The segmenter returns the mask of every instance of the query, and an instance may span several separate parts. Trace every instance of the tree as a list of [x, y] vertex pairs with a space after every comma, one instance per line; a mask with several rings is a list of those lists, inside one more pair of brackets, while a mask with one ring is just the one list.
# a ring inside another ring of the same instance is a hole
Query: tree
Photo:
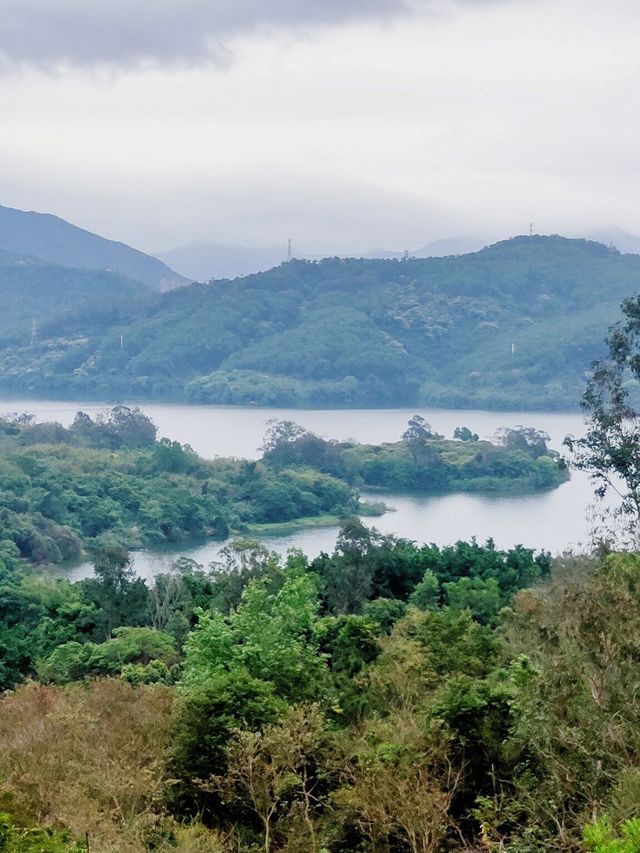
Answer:
[[188, 628], [187, 614], [192, 610], [192, 599], [183, 577], [173, 574], [162, 574], [155, 576], [153, 585], [148, 591], [148, 608], [152, 627], [159, 631], [164, 631], [175, 634], [177, 630], [182, 640]]
[[461, 427], [457, 427], [454, 431], [453, 438], [459, 440], [466, 442], [470, 441], [474, 442], [479, 440], [479, 434], [472, 432], [468, 427], [465, 426]]
[[418, 464], [424, 457], [427, 439], [434, 437], [430, 424], [420, 415], [416, 414], [409, 420], [407, 428], [403, 434], [402, 438], [408, 448], [415, 463]]
[[460, 781], [460, 774], [447, 759], [447, 737], [436, 729], [427, 732], [414, 716], [407, 714], [402, 719], [371, 725], [359, 741], [354, 739], [344, 757], [341, 786], [334, 795], [335, 806], [349, 814], [361, 834], [369, 843], [364, 850], [406, 850], [412, 853], [435, 853], [444, 849], [446, 834], [452, 823], [450, 808]]
[[69, 433], [78, 443], [97, 446], [117, 448], [122, 447], [145, 447], [152, 446], [156, 440], [157, 429], [151, 420], [137, 407], [131, 408], [123, 405], [119, 405], [105, 412], [99, 413], [94, 420], [87, 414], [81, 411], [77, 412], [73, 422], [69, 429]]
[[531, 427], [517, 426], [514, 428], [503, 427], [496, 432], [496, 438], [507, 450], [520, 451], [535, 458], [550, 454], [546, 443], [550, 440], [550, 436], [545, 432]]
[[440, 585], [437, 576], [431, 569], [427, 569], [424, 574], [423, 578], [418, 583], [409, 598], [409, 603], [425, 611], [437, 609], [440, 602]]
[[86, 597], [100, 609], [103, 622], [103, 633], [101, 639], [108, 639], [113, 629], [123, 624], [134, 625], [144, 624], [148, 619], [148, 592], [145, 581], [134, 574], [127, 548], [111, 536], [105, 536], [93, 544], [92, 550], [95, 578], [86, 580], [82, 582]]
[[156, 438], [157, 430], [151, 419], [144, 414], [137, 406], [132, 408], [122, 405], [113, 407], [105, 416], [98, 416], [96, 422], [104, 426], [113, 446], [140, 447], [152, 446]]
[[313, 562], [312, 569], [319, 574], [323, 582], [323, 591], [328, 611], [336, 614], [360, 613], [371, 593], [375, 565], [365, 557], [376, 539], [375, 534], [370, 530], [356, 517], [347, 521], [339, 532], [333, 557], [322, 554]]
[[[607, 356], [593, 363], [593, 369], [581, 402], [587, 417], [587, 433], [581, 438], [567, 437], [564, 442], [571, 454], [570, 465], [576, 469], [587, 472], [593, 484], [596, 497], [602, 502], [611, 493], [618, 498], [617, 506], [602, 509], [602, 517], [605, 522], [612, 516], [615, 523], [621, 523], [623, 537], [629, 537], [636, 548], [640, 531], [640, 415], [630, 399], [630, 391], [640, 378], [640, 297], [624, 301], [622, 308], [624, 320], [612, 327], [606, 341], [608, 348]], [[608, 539], [614, 531], [606, 530], [605, 535]]]
[[268, 426], [263, 441], [261, 449], [264, 455], [269, 455], [273, 461], [286, 462], [291, 451], [291, 446], [300, 438], [306, 434], [305, 428], [290, 420], [269, 419], [267, 422]]
[[238, 608], [226, 617], [218, 612], [200, 612], [198, 624], [187, 640], [183, 684], [189, 688], [207, 683], [211, 678], [227, 673], [244, 673], [273, 685], [278, 695], [296, 701], [315, 697], [320, 693], [326, 678], [326, 663], [311, 636], [318, 617], [319, 604], [316, 578], [305, 570], [287, 569], [284, 582], [274, 595], [269, 578], [253, 578], [244, 591]]
[[227, 752], [228, 761], [225, 773], [212, 779], [209, 784], [227, 799], [234, 796], [242, 807], [246, 803], [259, 819], [262, 825], [265, 853], [275, 849], [273, 839], [279, 820], [288, 819], [288, 834], [299, 836], [306, 852], [315, 853], [324, 847], [317, 837], [315, 815], [319, 805], [323, 773], [318, 766], [329, 750], [330, 744], [323, 717], [317, 705], [299, 705], [289, 710], [278, 723], [265, 726], [262, 732], [242, 730], [235, 731]]

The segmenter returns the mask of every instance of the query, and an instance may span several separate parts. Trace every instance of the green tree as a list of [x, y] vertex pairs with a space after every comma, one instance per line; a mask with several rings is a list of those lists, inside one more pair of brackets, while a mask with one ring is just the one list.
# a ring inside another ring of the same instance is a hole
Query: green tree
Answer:
[[518, 450], [535, 458], [550, 454], [547, 445], [550, 438], [546, 432], [530, 427], [518, 426], [514, 428], [502, 427], [497, 433], [497, 437], [500, 443], [508, 450]]
[[247, 586], [237, 609], [226, 616], [216, 612], [200, 612], [197, 626], [187, 640], [183, 682], [187, 688], [207, 683], [210, 678], [239, 670], [274, 685], [277, 695], [296, 701], [318, 697], [326, 678], [326, 663], [312, 639], [313, 628], [318, 618], [319, 600], [316, 580], [311, 574], [295, 569], [287, 569], [283, 585], [274, 594], [267, 579], [254, 579]]
[[475, 442], [479, 440], [479, 434], [472, 432], [468, 427], [464, 426], [462, 427], [458, 427], [454, 430], [453, 437], [458, 440], [466, 442]]
[[422, 610], [434, 610], [439, 606], [440, 600], [440, 584], [436, 575], [431, 569], [427, 569], [423, 577], [416, 586], [409, 598], [409, 603]]
[[103, 537], [92, 546], [95, 578], [83, 581], [84, 595], [100, 610], [102, 639], [108, 639], [114, 629], [120, 625], [140, 625], [148, 621], [148, 591], [144, 580], [136, 576], [132, 567], [128, 551], [122, 543], [111, 537]]
[[612, 327], [606, 342], [608, 350], [606, 356], [593, 364], [593, 370], [582, 398], [582, 407], [587, 417], [587, 433], [581, 438], [567, 437], [564, 443], [571, 453], [570, 464], [578, 470], [586, 471], [594, 485], [595, 495], [601, 500], [612, 493], [618, 502], [611, 510], [605, 506], [602, 511], [603, 530], [599, 538], [615, 537], [615, 530], [607, 530], [609, 522], [621, 523], [623, 540], [627, 535], [632, 545], [637, 546], [640, 529], [640, 416], [631, 399], [631, 390], [635, 388], [640, 377], [640, 300], [636, 298], [623, 301], [623, 321]]
[[430, 425], [421, 415], [416, 414], [409, 420], [407, 428], [402, 435], [402, 439], [408, 448], [415, 464], [417, 464], [424, 461], [427, 448], [427, 440], [433, 437], [433, 433]]

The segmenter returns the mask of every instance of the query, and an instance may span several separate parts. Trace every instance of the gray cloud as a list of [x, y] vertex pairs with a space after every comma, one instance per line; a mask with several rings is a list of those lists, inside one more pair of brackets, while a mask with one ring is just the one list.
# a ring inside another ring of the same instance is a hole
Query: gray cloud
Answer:
[[289, 28], [340, 24], [355, 20], [390, 18], [408, 13], [413, 5], [412, 0], [152, 0], [8, 0], [1, 2], [0, 53], [6, 67], [23, 64], [48, 68], [66, 64], [85, 66], [108, 65], [136, 65], [143, 62], [196, 64], [205, 61], [224, 62], [226, 41], [234, 35], [266, 27]]

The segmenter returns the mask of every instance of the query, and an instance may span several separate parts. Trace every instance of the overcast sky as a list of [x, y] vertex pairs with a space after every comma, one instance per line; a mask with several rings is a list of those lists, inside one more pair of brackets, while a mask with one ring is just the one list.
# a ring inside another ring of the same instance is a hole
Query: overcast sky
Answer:
[[415, 248], [434, 239], [468, 233], [504, 235], [527, 232], [530, 220], [539, 232], [583, 233], [607, 225], [640, 232], [640, 2], [634, 0], [196, 0], [0, 0], [0, 204], [54, 213], [91, 230], [154, 252], [195, 240], [248, 245], [285, 245], [288, 237], [309, 250], [336, 252], [377, 247]]

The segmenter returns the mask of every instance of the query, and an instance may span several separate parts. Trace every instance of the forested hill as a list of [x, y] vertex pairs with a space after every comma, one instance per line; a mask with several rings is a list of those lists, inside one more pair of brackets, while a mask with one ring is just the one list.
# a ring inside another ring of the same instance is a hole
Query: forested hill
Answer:
[[49, 341], [66, 332], [69, 312], [73, 312], [75, 322], [82, 326], [87, 334], [101, 334], [104, 328], [126, 316], [131, 316], [132, 308], [148, 294], [148, 288], [138, 282], [125, 278], [117, 273], [103, 270], [90, 270], [62, 267], [38, 258], [16, 255], [0, 250], [0, 342], [7, 356], [2, 372], [11, 364], [11, 353], [40, 340]]
[[133, 309], [97, 319], [70, 297], [65, 315], [50, 328], [43, 319], [43, 333], [33, 345], [8, 344], [1, 353], [0, 390], [5, 393], [105, 398], [121, 397], [183, 399], [199, 402], [284, 405], [369, 405], [420, 404], [505, 408], [562, 408], [576, 406], [591, 362], [600, 353], [608, 325], [618, 317], [621, 299], [640, 291], [640, 256], [621, 254], [598, 243], [554, 237], [518, 237], [468, 255], [426, 259], [292, 261], [261, 274], [138, 297]]
[[41, 258], [53, 264], [69, 267], [96, 270], [114, 270], [122, 275], [139, 281], [156, 290], [165, 290], [189, 283], [186, 279], [176, 273], [161, 261], [123, 243], [110, 240], [71, 224], [56, 216], [0, 206], [0, 249], [10, 253]]

